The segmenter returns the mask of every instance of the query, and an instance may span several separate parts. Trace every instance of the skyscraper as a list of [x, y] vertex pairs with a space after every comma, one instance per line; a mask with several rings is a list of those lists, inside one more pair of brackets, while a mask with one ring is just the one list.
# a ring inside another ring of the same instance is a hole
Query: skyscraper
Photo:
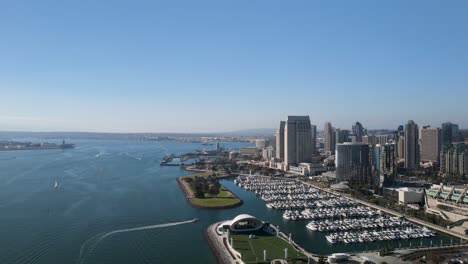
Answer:
[[312, 161], [313, 151], [315, 144], [313, 141], [312, 127], [309, 116], [289, 116], [285, 124], [284, 135], [284, 163], [287, 165], [294, 164], [298, 164], [304, 162], [309, 163]]
[[342, 144], [337, 144], [336, 151], [336, 177], [338, 182], [343, 181], [347, 181], [351, 183], [363, 184], [368, 183], [372, 183], [371, 167], [370, 160], [370, 149], [369, 145], [362, 143], [353, 143], [347, 142]]
[[439, 158], [441, 149], [441, 130], [438, 128], [432, 128], [428, 126], [424, 126], [421, 130], [421, 160], [426, 161], [439, 162]]
[[398, 141], [397, 150], [398, 148], [397, 153], [398, 159], [405, 159], [405, 137], [403, 136], [399, 136]]
[[396, 144], [377, 144], [373, 149], [374, 151], [372, 159], [373, 163], [372, 165], [373, 171], [373, 183], [374, 187], [382, 187], [384, 183], [395, 180], [397, 171], [396, 168], [397, 161], [396, 160]]
[[419, 131], [418, 126], [413, 120], [409, 120], [405, 127], [405, 168], [410, 170], [414, 170], [419, 168], [420, 157], [419, 144]]
[[334, 130], [330, 122], [326, 122], [324, 128], [324, 149], [325, 153], [329, 153], [332, 155], [334, 155], [335, 151], [335, 146], [336, 142], [335, 141], [335, 137]]
[[316, 147], [317, 141], [317, 129], [316, 125], [311, 125], [312, 141], [313, 145], [312, 146], [312, 156], [314, 156], [317, 152], [317, 145]]
[[457, 124], [454, 124], [450, 122], [446, 122], [442, 124], [441, 139], [441, 145], [444, 146], [459, 141], [459, 128]]
[[280, 121], [280, 125], [276, 132], [276, 158], [283, 160], [284, 160], [284, 148], [285, 142], [284, 144], [285, 136], [285, 121]]
[[356, 122], [355, 125], [352, 126], [352, 132], [356, 137], [356, 141], [358, 142], [362, 142], [362, 138], [364, 135], [364, 129], [361, 123], [360, 122]]
[[459, 142], [445, 145], [442, 148], [440, 159], [441, 160], [440, 167], [441, 172], [450, 175], [460, 176], [465, 175], [463, 176], [468, 176], [468, 146], [463, 143]]
[[349, 130], [335, 129], [335, 143], [337, 144], [347, 142], [349, 141], [348, 136], [349, 138]]

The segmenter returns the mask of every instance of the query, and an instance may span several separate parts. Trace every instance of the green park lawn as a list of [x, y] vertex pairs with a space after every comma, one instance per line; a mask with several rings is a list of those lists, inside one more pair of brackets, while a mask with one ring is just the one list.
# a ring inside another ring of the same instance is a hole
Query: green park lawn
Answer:
[[[308, 261], [306, 256], [298, 251], [286, 241], [279, 237], [274, 236], [262, 231], [253, 231], [255, 232], [237, 233], [231, 233], [230, 235], [233, 239], [234, 247], [242, 256], [242, 260], [246, 263], [258, 263], [263, 263], [263, 250], [267, 249], [267, 264], [274, 259], [284, 259], [284, 249], [288, 247], [288, 263], [307, 263]], [[250, 233], [256, 236], [255, 238], [249, 238]]]
[[[213, 207], [230, 206], [239, 203], [240, 199], [235, 196], [228, 190], [223, 186], [221, 186], [219, 194], [213, 196], [205, 192], [205, 198], [192, 198], [191, 200], [193, 204], [204, 207]], [[207, 177], [207, 174], [197, 174], [183, 177], [182, 178], [183, 181], [187, 178], [194, 178], [195, 176], [202, 177]], [[188, 185], [191, 189], [193, 193], [195, 191], [190, 184]]]

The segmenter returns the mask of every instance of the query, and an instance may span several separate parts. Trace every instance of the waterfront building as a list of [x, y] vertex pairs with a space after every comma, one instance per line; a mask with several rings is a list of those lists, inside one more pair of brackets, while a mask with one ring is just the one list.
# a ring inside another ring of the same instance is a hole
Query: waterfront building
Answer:
[[420, 157], [419, 144], [419, 131], [418, 126], [413, 120], [409, 120], [405, 127], [405, 168], [409, 170], [415, 170], [419, 168]]
[[348, 143], [338, 144], [336, 150], [336, 176], [337, 182], [346, 181], [359, 184], [372, 182], [369, 147], [367, 144], [361, 143]]
[[280, 125], [276, 132], [276, 158], [283, 160], [284, 160], [284, 155], [285, 137], [285, 121], [281, 121], [280, 124]]
[[288, 166], [287, 166], [281, 161], [276, 160], [278, 159], [271, 159], [269, 162], [269, 168], [277, 170], [286, 171], [288, 170]]
[[468, 214], [468, 185], [453, 186], [449, 186], [442, 184], [433, 184], [427, 191], [426, 189], [427, 205], [428, 211], [438, 212], [443, 211], [444, 215], [448, 217], [450, 221], [454, 222], [461, 219], [465, 219]]
[[256, 139], [256, 148], [262, 150], [266, 148], [267, 147], [267, 143], [265, 139]]
[[264, 226], [264, 222], [250, 215], [246, 214], [240, 214], [233, 219], [222, 223], [219, 227], [225, 230], [229, 230], [233, 232], [250, 232], [262, 229]]
[[400, 204], [405, 205], [410, 204], [417, 203], [419, 204], [423, 202], [424, 196], [424, 190], [422, 189], [403, 187], [398, 189], [398, 200]]
[[310, 163], [301, 163], [297, 165], [299, 166], [289, 166], [289, 168], [288, 172], [291, 173], [304, 176], [308, 176], [310, 175], [311, 165]]
[[424, 161], [439, 162], [439, 157], [441, 149], [441, 130], [438, 128], [432, 128], [429, 126], [424, 126], [421, 130], [421, 160]]
[[315, 139], [312, 130], [316, 126], [312, 127], [309, 116], [288, 116], [285, 126], [284, 133], [284, 161], [286, 165], [297, 164], [304, 162], [307, 163], [311, 163], [315, 144]]
[[356, 142], [362, 142], [362, 137], [365, 135], [363, 126], [362, 125], [360, 122], [356, 122], [355, 125], [352, 126], [352, 132], [356, 137]]
[[335, 148], [336, 138], [334, 132], [334, 130], [330, 122], [326, 122], [324, 128], [324, 149], [325, 153], [327, 153], [331, 155], [334, 155], [335, 153]]
[[347, 142], [350, 140], [348, 139], [350, 132], [349, 134], [349, 130], [335, 129], [335, 150], [336, 148], [336, 144], [345, 143], [343, 142]]

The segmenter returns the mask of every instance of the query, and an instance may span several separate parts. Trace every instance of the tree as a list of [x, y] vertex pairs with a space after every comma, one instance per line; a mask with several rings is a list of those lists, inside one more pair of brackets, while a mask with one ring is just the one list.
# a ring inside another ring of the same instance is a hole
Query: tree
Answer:
[[204, 198], [205, 196], [202, 188], [202, 184], [197, 184], [195, 187], [195, 197], [198, 198]]
[[219, 194], [220, 193], [220, 189], [218, 185], [212, 185], [209, 189], [208, 193], [213, 196], [215, 196]]

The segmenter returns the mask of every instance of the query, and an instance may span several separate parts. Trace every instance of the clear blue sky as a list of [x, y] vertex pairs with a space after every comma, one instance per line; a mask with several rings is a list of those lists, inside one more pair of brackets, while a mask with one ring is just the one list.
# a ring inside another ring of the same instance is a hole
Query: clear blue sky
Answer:
[[248, 0], [178, 1], [30, 0], [5, 0], [0, 2], [0, 130], [155, 132], [187, 132], [228, 131], [252, 128], [273, 128], [287, 115], [308, 114], [321, 130], [325, 121], [331, 121], [335, 127], [349, 128], [358, 119], [367, 128], [393, 128], [411, 118], [419, 124], [440, 125], [445, 119], [459, 124], [463, 128], [468, 128], [468, 0], [320, 1]]

